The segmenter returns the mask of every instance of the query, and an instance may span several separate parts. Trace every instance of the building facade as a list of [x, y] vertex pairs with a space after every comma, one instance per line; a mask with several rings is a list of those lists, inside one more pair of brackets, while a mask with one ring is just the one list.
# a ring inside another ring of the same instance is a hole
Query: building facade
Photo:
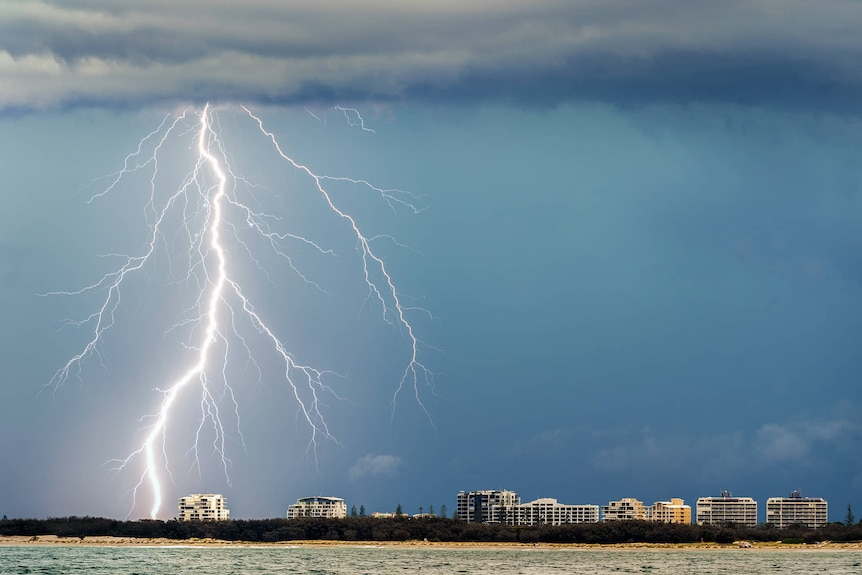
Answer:
[[690, 505], [684, 505], [684, 500], [680, 498], [671, 498], [670, 501], [657, 501], [651, 506], [647, 508], [647, 520], [652, 521], [670, 523], [691, 524], [692, 517]]
[[500, 508], [500, 523], [516, 526], [543, 525], [559, 525], [577, 523], [594, 523], [599, 521], [599, 505], [568, 505], [559, 503], [555, 498], [541, 498], [531, 502]]
[[647, 520], [647, 511], [642, 502], [634, 498], [624, 498], [618, 501], [612, 501], [607, 505], [601, 507], [602, 519], [603, 522], [632, 520]]
[[178, 512], [177, 520], [184, 521], [225, 521], [229, 519], [229, 511], [226, 506], [226, 499], [220, 494], [193, 494], [179, 499]]
[[456, 518], [466, 522], [485, 523], [496, 523], [501, 521], [501, 513], [505, 514], [506, 509], [520, 504], [520, 499], [516, 492], [505, 490], [481, 490], [483, 491], [458, 492], [457, 499]]
[[307, 497], [298, 499], [295, 503], [289, 506], [287, 510], [287, 519], [291, 519], [303, 517], [322, 518], [345, 518], [347, 515], [347, 507], [344, 499], [334, 497], [316, 496], [314, 497]]
[[752, 497], [733, 497], [729, 491], [722, 491], [720, 497], [703, 497], [698, 499], [696, 505], [696, 521], [698, 525], [716, 525], [733, 524], [753, 527], [757, 526], [757, 503]]
[[779, 528], [784, 528], [794, 525], [800, 525], [810, 528], [817, 528], [825, 526], [828, 522], [828, 505], [825, 499], [802, 497], [800, 490], [793, 490], [788, 497], [773, 497], [766, 500], [766, 523]]

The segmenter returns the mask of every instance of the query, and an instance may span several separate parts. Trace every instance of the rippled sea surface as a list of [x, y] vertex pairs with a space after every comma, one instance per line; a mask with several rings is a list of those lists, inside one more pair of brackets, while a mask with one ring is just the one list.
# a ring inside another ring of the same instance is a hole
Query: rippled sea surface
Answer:
[[639, 573], [691, 575], [700, 574], [862, 574], [862, 551], [794, 550], [779, 551], [725, 550], [675, 550], [447, 549], [352, 547], [320, 548], [296, 547], [143, 547], [10, 546], [0, 548], [0, 574], [109, 574], [113, 575], [230, 574], [313, 574], [322, 575], [363, 574], [375, 575], [416, 574], [480, 574], [493, 575], [516, 574], [606, 574]]

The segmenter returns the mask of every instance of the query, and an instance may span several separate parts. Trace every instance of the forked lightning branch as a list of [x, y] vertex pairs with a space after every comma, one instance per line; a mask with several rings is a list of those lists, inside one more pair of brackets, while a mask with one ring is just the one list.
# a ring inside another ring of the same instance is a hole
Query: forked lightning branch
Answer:
[[[197, 434], [190, 440], [193, 457], [197, 460], [200, 438], [206, 425], [215, 438], [212, 445], [223, 466], [228, 483], [230, 462], [220, 410], [230, 409], [238, 426], [240, 409], [226, 372], [232, 357], [231, 346], [238, 346], [250, 362], [264, 350], [250, 344], [237, 327], [243, 321], [267, 342], [268, 352], [280, 362], [283, 380], [310, 435], [309, 450], [316, 452], [319, 440], [334, 439], [322, 413], [322, 400], [335, 394], [325, 381], [330, 372], [303, 362], [286, 344], [277, 325], [257, 311], [260, 304], [246, 294], [236, 258], [241, 254], [256, 267], [275, 260], [314, 287], [323, 289], [292, 261], [289, 245], [298, 243], [325, 256], [328, 252], [317, 240], [274, 227], [280, 215], [261, 211], [252, 190], [230, 164], [219, 128], [219, 111], [208, 105], [202, 109], [167, 115], [159, 127], [141, 140], [137, 149], [126, 157], [123, 168], [111, 176], [110, 183], [89, 201], [95, 202], [120, 191], [123, 180], [140, 171], [150, 174], [145, 211], [147, 237], [139, 254], [119, 256], [121, 264], [91, 284], [74, 291], [52, 292], [56, 295], [100, 294], [98, 307], [82, 319], [71, 322], [91, 335], [84, 347], [56, 372], [50, 384], [57, 387], [73, 377], [82, 379], [85, 362], [101, 359], [106, 333], [118, 322], [124, 292], [130, 283], [143, 276], [168, 249], [169, 238], [183, 237], [182, 282], [193, 287], [194, 303], [176, 322], [191, 333], [186, 364], [177, 366], [175, 378], [157, 385], [162, 400], [143, 419], [147, 424], [139, 446], [115, 465], [137, 477], [133, 491], [134, 498], [151, 498], [150, 517], [157, 518], [162, 507], [164, 483], [170, 476], [165, 440], [181, 396], [196, 392], [200, 398]], [[375, 236], [365, 234], [356, 218], [338, 205], [328, 187], [337, 183], [358, 186], [395, 210], [417, 211], [414, 196], [403, 191], [379, 188], [364, 180], [319, 174], [284, 153], [274, 133], [250, 110], [242, 106], [233, 111], [273, 148], [279, 158], [310, 182], [310, 190], [340, 225], [354, 237], [362, 284], [368, 289], [366, 303], [382, 310], [382, 318], [401, 334], [405, 342], [404, 369], [393, 394], [393, 410], [399, 393], [410, 387], [423, 411], [419, 388], [433, 385], [432, 374], [420, 360], [421, 344], [407, 315], [417, 309], [405, 305], [385, 261], [372, 246]], [[163, 148], [175, 138], [192, 138], [193, 161], [184, 177], [166, 191], [159, 175], [171, 158], [163, 158]], [[240, 237], [239, 230], [256, 235], [255, 247], [264, 245], [270, 253], [258, 253]], [[227, 249], [226, 244], [239, 245], [241, 249]]]

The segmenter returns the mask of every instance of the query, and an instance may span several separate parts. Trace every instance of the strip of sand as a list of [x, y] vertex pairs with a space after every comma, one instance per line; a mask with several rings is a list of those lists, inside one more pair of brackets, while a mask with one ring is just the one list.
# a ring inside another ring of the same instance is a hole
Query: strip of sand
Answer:
[[299, 540], [267, 543], [210, 539], [192, 539], [180, 540], [161, 538], [140, 538], [107, 536], [63, 537], [52, 535], [34, 536], [0, 536], [0, 546], [181, 546], [226, 546], [319, 547], [404, 547], [458, 549], [576, 549], [599, 550], [755, 550], [862, 550], [862, 542], [822, 542], [815, 544], [784, 544], [780, 542], [741, 542], [723, 545], [715, 543], [683, 543], [671, 544], [649, 543], [597, 544], [571, 544], [492, 542], [440, 542], [418, 541], [392, 542], [362, 541], [364, 542], [320, 540], [311, 541]]

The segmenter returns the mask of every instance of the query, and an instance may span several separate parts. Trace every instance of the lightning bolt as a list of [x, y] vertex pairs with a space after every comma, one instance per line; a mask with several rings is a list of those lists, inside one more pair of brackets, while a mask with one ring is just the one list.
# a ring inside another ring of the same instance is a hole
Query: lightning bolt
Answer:
[[[284, 249], [284, 242], [297, 241], [323, 254], [333, 253], [301, 235], [274, 231], [275, 216], [259, 211], [240, 197], [240, 184], [248, 183], [231, 168], [219, 131], [216, 111], [208, 103], [201, 111], [186, 109], [171, 120], [171, 115], [140, 141], [137, 150], [125, 157], [123, 168], [107, 177], [111, 183], [90, 199], [90, 203], [116, 191], [123, 179], [136, 171], [150, 169], [150, 194], [145, 207], [149, 236], [141, 255], [109, 254], [123, 263], [96, 282], [75, 291], [60, 291], [44, 294], [74, 296], [94, 292], [105, 292], [98, 309], [83, 319], [66, 323], [91, 329], [90, 340], [55, 373], [49, 384], [56, 390], [73, 376], [83, 382], [83, 364], [95, 356], [102, 363], [104, 334], [115, 325], [122, 300], [123, 286], [155, 259], [160, 247], [165, 247], [168, 237], [182, 237], [186, 267], [182, 281], [193, 288], [194, 303], [172, 329], [190, 328], [191, 366], [160, 391], [162, 398], [156, 413], [142, 419], [149, 423], [142, 443], [125, 458], [114, 460], [114, 470], [121, 471], [138, 464], [143, 468], [132, 491], [133, 509], [141, 493], [148, 490], [152, 499], [149, 517], [157, 518], [163, 502], [163, 474], [170, 476], [166, 444], [167, 432], [180, 396], [196, 386], [200, 394], [200, 417], [191, 451], [195, 465], [200, 468], [198, 450], [203, 432], [208, 425], [214, 434], [212, 448], [219, 458], [229, 485], [231, 464], [226, 445], [227, 434], [219, 411], [225, 402], [232, 410], [241, 442], [239, 407], [228, 377], [232, 341], [237, 343], [256, 368], [250, 344], [236, 325], [243, 318], [269, 345], [283, 366], [283, 378], [296, 402], [298, 415], [311, 432], [307, 452], [316, 457], [319, 440], [335, 440], [321, 411], [324, 395], [338, 396], [324, 381], [332, 372], [300, 363], [257, 310], [236, 277], [235, 254], [226, 248], [225, 239], [229, 234], [258, 268], [266, 271], [248, 244], [238, 236], [238, 227], [252, 231], [306, 283], [323, 292], [323, 288], [301, 272]], [[388, 236], [365, 236], [354, 217], [338, 206], [324, 184], [331, 182], [349, 183], [375, 193], [394, 210], [406, 208], [418, 214], [415, 196], [401, 190], [383, 189], [361, 179], [320, 175], [285, 154], [273, 132], [266, 129], [262, 120], [244, 106], [239, 106], [284, 162], [311, 178], [313, 187], [331, 213], [347, 224], [355, 239], [368, 299], [380, 308], [383, 320], [398, 329], [407, 341], [408, 352], [404, 370], [392, 396], [391, 408], [394, 412], [398, 396], [406, 388], [411, 388], [421, 410], [432, 421], [419, 393], [422, 387], [434, 390], [433, 373], [419, 360], [422, 344], [408, 318], [410, 311], [428, 311], [404, 304], [383, 258], [374, 251], [372, 241]], [[161, 200], [158, 192], [161, 150], [172, 137], [195, 133], [196, 162], [174, 191]], [[355, 109], [337, 108], [357, 115], [362, 129], [370, 132]], [[196, 127], [189, 126], [189, 118], [197, 115]], [[143, 154], [146, 148], [153, 147], [150, 155]]]
[[374, 130], [365, 126], [364, 120], [359, 110], [352, 108], [348, 108], [340, 106], [335, 106], [335, 109], [340, 111], [343, 113], [346, 120], [351, 126], [358, 127], [362, 130], [374, 133]]

